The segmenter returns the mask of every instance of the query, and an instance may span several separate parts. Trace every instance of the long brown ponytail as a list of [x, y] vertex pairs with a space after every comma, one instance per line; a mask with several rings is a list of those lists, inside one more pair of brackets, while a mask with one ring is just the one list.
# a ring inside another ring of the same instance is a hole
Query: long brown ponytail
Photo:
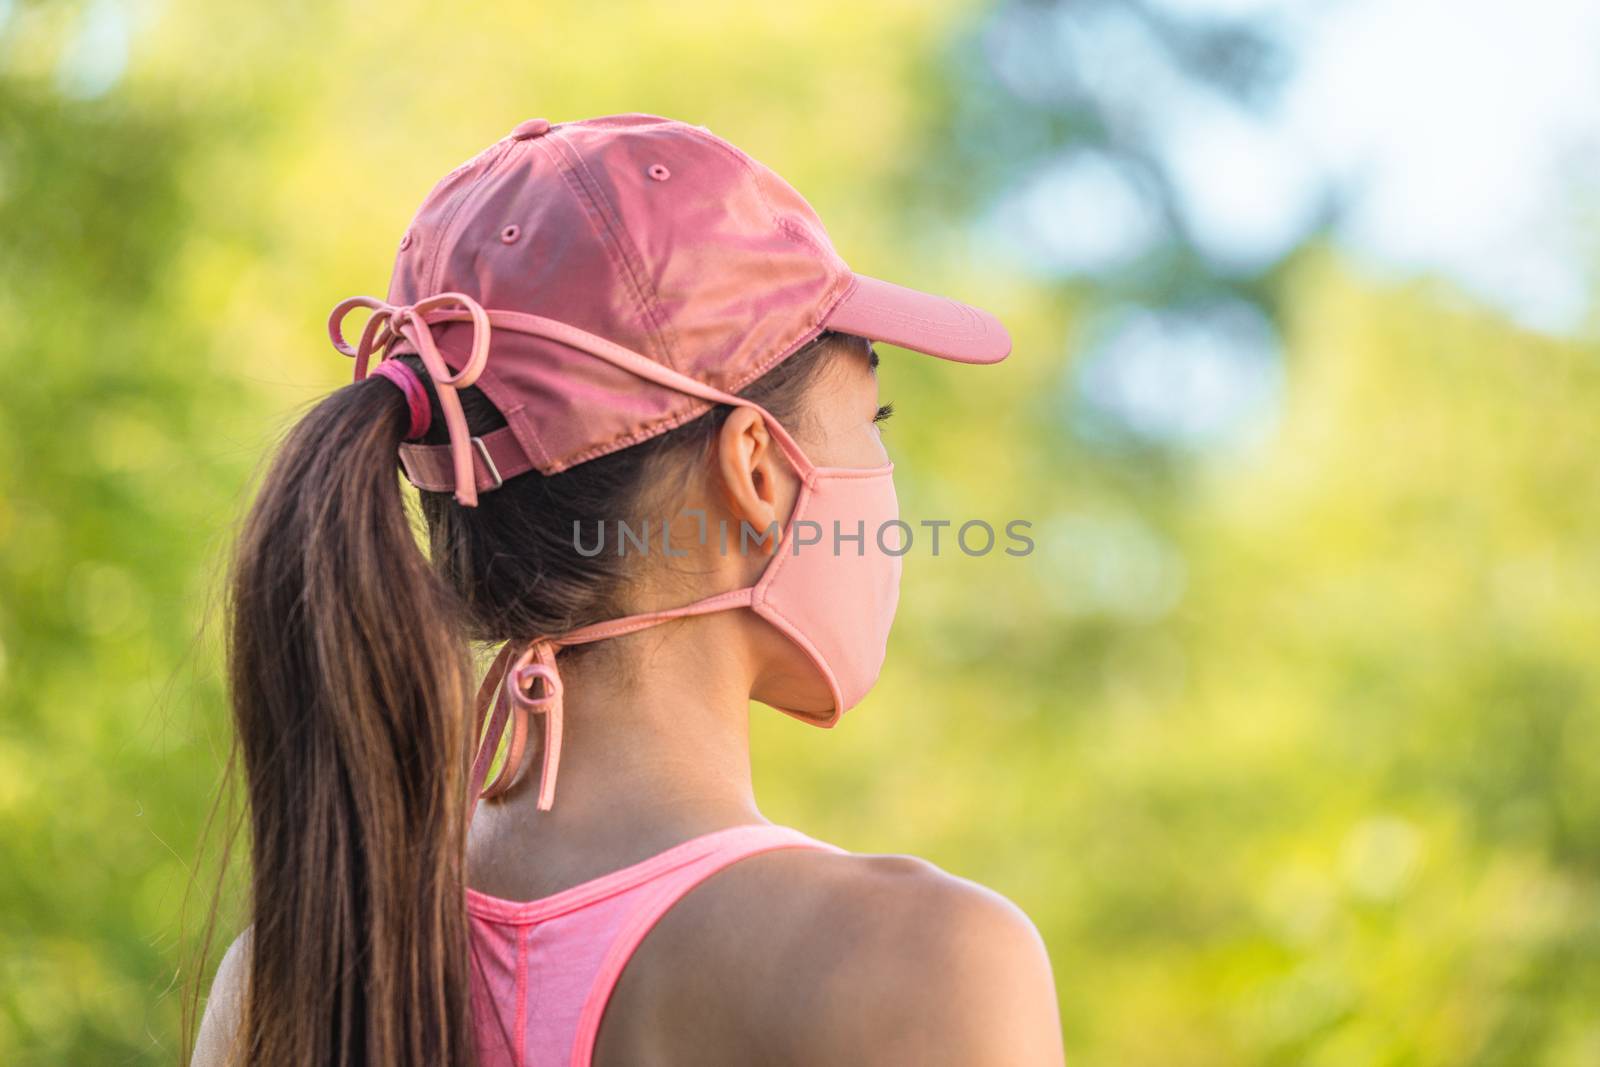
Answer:
[[259, 1065], [462, 1064], [471, 1062], [464, 881], [464, 804], [471, 660], [455, 596], [434, 573], [410, 529], [395, 471], [397, 447], [407, 429], [406, 406], [392, 383], [372, 378], [325, 397], [288, 435], [248, 516], [235, 553], [227, 595], [229, 682], [250, 800], [253, 929], [239, 1042], [240, 1062]]

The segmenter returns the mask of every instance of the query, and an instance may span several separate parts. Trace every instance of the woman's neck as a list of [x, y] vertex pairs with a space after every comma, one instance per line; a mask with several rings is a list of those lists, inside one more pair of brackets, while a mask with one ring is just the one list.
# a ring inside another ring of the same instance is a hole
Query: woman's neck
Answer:
[[693, 836], [732, 825], [764, 821], [755, 803], [749, 757], [749, 697], [752, 674], [738, 619], [726, 614], [679, 620], [606, 642], [580, 654], [566, 653], [558, 660], [565, 690], [563, 742], [553, 808], [541, 813], [535, 804], [540, 763], [538, 722], [530, 722], [531, 748], [522, 780], [501, 800], [479, 804], [469, 837], [469, 885], [507, 899], [534, 899], [637, 861]]

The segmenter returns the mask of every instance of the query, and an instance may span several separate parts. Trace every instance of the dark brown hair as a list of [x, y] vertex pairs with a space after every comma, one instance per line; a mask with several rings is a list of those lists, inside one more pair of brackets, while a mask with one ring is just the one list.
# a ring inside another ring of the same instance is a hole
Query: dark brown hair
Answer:
[[[705, 455], [730, 408], [720, 405], [677, 429], [555, 475], [523, 474], [464, 509], [447, 492], [419, 494], [428, 552], [418, 542], [397, 471], [397, 449], [409, 425], [406, 400], [391, 382], [370, 378], [324, 397], [290, 430], [268, 471], [231, 557], [226, 595], [228, 681], [249, 806], [252, 923], [236, 1058], [257, 1067], [442, 1066], [475, 1062], [469, 1000], [469, 943], [464, 901], [467, 771], [477, 740], [472, 722], [473, 642], [533, 638], [620, 614], [619, 590], [638, 557], [582, 556], [573, 549], [572, 530], [638, 514], [662, 465]], [[841, 335], [825, 334], [741, 392], [792, 426], [811, 382]], [[472, 433], [483, 434], [505, 423], [481, 391], [468, 387], [461, 397]], [[435, 417], [428, 441], [448, 440], [430, 381]], [[404, 356], [425, 380], [417, 357]]]

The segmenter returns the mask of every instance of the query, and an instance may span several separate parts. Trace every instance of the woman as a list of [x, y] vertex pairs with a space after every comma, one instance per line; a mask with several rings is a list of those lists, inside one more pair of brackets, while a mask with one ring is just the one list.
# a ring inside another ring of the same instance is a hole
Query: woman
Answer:
[[[439, 181], [402, 237], [387, 300], [355, 297], [336, 306], [329, 326], [336, 348], [355, 357], [355, 382], [326, 398], [288, 435], [243, 529], [229, 583], [229, 676], [252, 816], [253, 924], [225, 956], [206, 1007], [194, 1063], [297, 1064], [1060, 1064], [1060, 1033], [1049, 963], [1034, 926], [1004, 898], [908, 856], [857, 855], [763, 819], [752, 793], [746, 724], [750, 699], [827, 727], [869, 690], [882, 662], [905, 547], [883, 442], [871, 339], [974, 364], [1008, 355], [1008, 335], [986, 312], [851, 273], [808, 204], [775, 174], [700, 127], [639, 114], [556, 124], [531, 119]], [[395, 474], [396, 456], [420, 495], [430, 553], [419, 551]], [[472, 642], [502, 644], [473, 701]], [[340, 322], [354, 306], [373, 309], [357, 344], [344, 341]]]

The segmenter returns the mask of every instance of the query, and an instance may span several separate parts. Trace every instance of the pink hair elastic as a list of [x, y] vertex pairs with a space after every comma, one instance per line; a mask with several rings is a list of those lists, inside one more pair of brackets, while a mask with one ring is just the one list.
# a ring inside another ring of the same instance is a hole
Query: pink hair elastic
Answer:
[[410, 424], [406, 440], [420, 439], [431, 426], [431, 405], [424, 385], [418, 375], [408, 364], [396, 359], [386, 359], [379, 362], [371, 371], [371, 375], [381, 375], [396, 384], [405, 394], [410, 410]]

